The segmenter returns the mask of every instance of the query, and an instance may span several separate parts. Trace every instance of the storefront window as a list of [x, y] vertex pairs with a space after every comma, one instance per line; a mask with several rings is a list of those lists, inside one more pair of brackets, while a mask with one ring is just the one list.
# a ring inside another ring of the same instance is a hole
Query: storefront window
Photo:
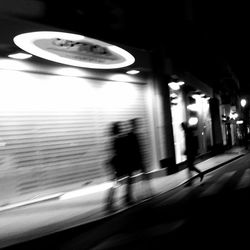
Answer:
[[172, 122], [174, 138], [175, 154], [176, 158], [176, 162], [177, 164], [186, 160], [186, 156], [183, 154], [185, 149], [185, 142], [184, 133], [181, 127], [181, 123], [186, 120], [186, 115], [184, 101], [183, 95], [181, 89], [176, 90], [170, 89], [171, 110], [172, 118]]
[[209, 151], [211, 147], [212, 143], [212, 135], [211, 120], [209, 104], [209, 97], [208, 97], [203, 93], [195, 91], [193, 91], [188, 93], [187, 103], [188, 119], [189, 125], [197, 127], [196, 128], [196, 133], [199, 139], [199, 154], [203, 154]]

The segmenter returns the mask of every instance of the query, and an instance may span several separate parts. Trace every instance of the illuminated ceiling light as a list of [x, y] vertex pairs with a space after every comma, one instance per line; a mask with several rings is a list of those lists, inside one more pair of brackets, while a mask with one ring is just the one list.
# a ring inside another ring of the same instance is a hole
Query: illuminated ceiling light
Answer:
[[9, 70], [26, 71], [33, 70], [33, 68], [24, 61], [14, 59], [10, 59], [8, 58], [6, 59], [0, 59], [0, 68], [5, 70]]
[[133, 75], [140, 73], [140, 71], [138, 70], [130, 70], [125, 73]]
[[32, 55], [25, 53], [14, 53], [16, 54], [12, 54], [8, 55], [9, 58], [20, 59], [22, 60], [27, 59], [32, 57]]
[[174, 82], [170, 82], [169, 84], [168, 82], [169, 87], [173, 90], [175, 90], [175, 91], [180, 89], [180, 87], [178, 83]]
[[173, 94], [170, 94], [170, 97], [175, 98], [179, 96], [175, 93], [171, 93]]
[[245, 107], [247, 102], [246, 99], [241, 99], [240, 103], [242, 107]]
[[27, 52], [42, 58], [52, 61], [73, 66], [97, 69], [110, 69], [126, 67], [134, 63], [135, 59], [129, 52], [117, 46], [98, 40], [86, 37], [81, 35], [61, 32], [45, 31], [40, 31], [36, 32], [31, 32], [18, 35], [13, 39], [15, 44], [22, 49]]
[[124, 74], [120, 74], [116, 73], [118, 74], [112, 74], [107, 78], [113, 81], [126, 82], [132, 81], [132, 76]]
[[85, 75], [83, 71], [83, 70], [77, 68], [63, 67], [64, 68], [56, 69], [54, 71], [55, 73], [61, 75], [68, 76], [79, 77], [83, 77]]
[[178, 100], [176, 99], [175, 99], [170, 102], [173, 104], [178, 104]]
[[191, 96], [191, 97], [195, 99], [202, 98], [207, 98], [207, 96], [203, 93], [202, 93], [199, 91], [194, 91]]
[[197, 125], [198, 123], [198, 118], [196, 117], [190, 117], [188, 121], [188, 124], [191, 126]]
[[192, 93], [194, 94], [191, 95], [192, 98], [197, 99], [202, 98], [200, 97], [206, 96], [198, 91], [196, 91]]
[[225, 115], [226, 114], [222, 115], [222, 120], [225, 121], [227, 120], [227, 116]]
[[185, 82], [184, 81], [180, 81], [177, 83], [181, 86], [185, 84]]
[[238, 120], [240, 121], [236, 121], [236, 124], [243, 124], [244, 123], [243, 120]]
[[194, 94], [193, 93], [192, 98], [196, 99], [200, 98], [200, 95], [198, 94]]
[[236, 113], [230, 113], [229, 117], [231, 118], [229, 119], [233, 119], [236, 120], [237, 119], [239, 115]]

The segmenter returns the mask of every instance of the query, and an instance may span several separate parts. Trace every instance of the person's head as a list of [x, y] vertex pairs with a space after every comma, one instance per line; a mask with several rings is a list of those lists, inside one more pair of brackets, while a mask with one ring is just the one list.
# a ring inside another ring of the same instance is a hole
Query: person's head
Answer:
[[121, 132], [121, 128], [120, 124], [121, 126], [120, 122], [114, 122], [113, 124], [112, 122], [111, 131], [111, 135], [119, 135]]

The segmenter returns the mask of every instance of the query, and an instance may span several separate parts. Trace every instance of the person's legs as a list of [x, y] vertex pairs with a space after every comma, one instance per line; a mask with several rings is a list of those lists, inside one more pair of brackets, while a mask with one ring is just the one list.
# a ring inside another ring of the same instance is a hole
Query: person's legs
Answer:
[[113, 179], [113, 185], [108, 191], [108, 192], [105, 202], [105, 207], [108, 211], [109, 210], [113, 209], [113, 205], [114, 201], [115, 192], [117, 184], [117, 180], [115, 179]]
[[187, 171], [188, 177], [188, 183], [187, 181], [186, 186], [192, 186], [192, 175], [193, 177], [192, 172], [191, 170], [188, 166], [187, 169], [188, 173]]
[[132, 203], [133, 202], [132, 187], [133, 182], [132, 179], [132, 173], [129, 173], [127, 177], [126, 184], [126, 188], [125, 201], [127, 205], [128, 203], [128, 205]]
[[195, 166], [194, 164], [195, 158], [194, 156], [190, 156], [188, 160], [188, 164], [189, 172], [194, 171], [198, 173], [200, 177], [200, 182], [201, 180], [202, 182], [204, 175], [201, 170], [196, 167]]
[[[190, 180], [192, 177], [192, 171], [194, 171], [198, 173], [200, 177], [200, 181], [202, 181], [204, 176], [204, 175], [201, 170], [200, 171], [197, 167], [196, 168], [194, 164], [195, 160], [195, 156], [191, 155], [188, 155], [187, 158], [187, 164], [189, 176]], [[190, 181], [190, 185], [192, 182], [193, 181]]]
[[189, 167], [190, 169], [191, 170], [197, 172], [199, 174], [203, 173], [198, 169], [198, 168], [193, 165]]
[[[189, 178], [191, 180], [192, 177], [192, 170], [194, 158], [192, 156], [188, 155], [187, 156], [187, 166]], [[191, 182], [190, 180], [190, 184]]]

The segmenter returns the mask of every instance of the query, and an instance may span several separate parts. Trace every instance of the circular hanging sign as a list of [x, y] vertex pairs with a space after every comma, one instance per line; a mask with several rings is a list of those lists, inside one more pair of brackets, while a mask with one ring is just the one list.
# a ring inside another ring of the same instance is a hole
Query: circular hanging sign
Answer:
[[36, 56], [52, 61], [73, 66], [100, 69], [104, 69], [121, 68], [133, 64], [135, 60], [133, 56], [125, 50], [117, 46], [98, 40], [86, 37], [81, 35], [61, 32], [45, 31], [40, 31], [36, 32], [24, 33], [14, 37], [14, 43], [19, 47], [25, 51]]

